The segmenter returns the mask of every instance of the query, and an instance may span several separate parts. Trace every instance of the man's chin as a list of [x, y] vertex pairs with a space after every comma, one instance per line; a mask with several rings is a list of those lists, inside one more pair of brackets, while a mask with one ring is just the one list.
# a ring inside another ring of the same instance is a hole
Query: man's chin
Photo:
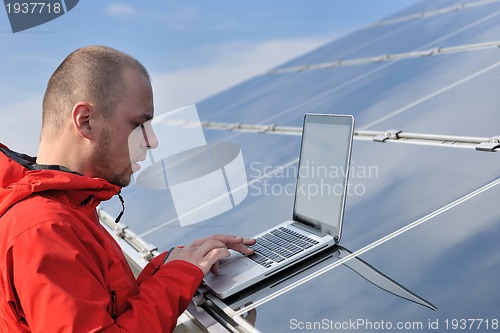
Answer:
[[127, 171], [123, 172], [123, 174], [119, 176], [115, 177], [111, 179], [106, 179], [108, 182], [114, 185], [122, 187], [127, 187], [131, 182], [132, 176], [132, 172], [129, 168]]
[[107, 180], [108, 182], [112, 184], [123, 188], [128, 186], [131, 182], [131, 177], [129, 177], [128, 180], [124, 179], [125, 178], [111, 180]]

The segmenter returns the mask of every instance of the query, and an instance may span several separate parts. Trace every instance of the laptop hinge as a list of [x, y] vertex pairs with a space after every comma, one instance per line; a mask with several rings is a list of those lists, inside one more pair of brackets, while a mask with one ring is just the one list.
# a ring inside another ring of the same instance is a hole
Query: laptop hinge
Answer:
[[318, 230], [310, 226], [308, 226], [302, 223], [297, 222], [293, 222], [292, 225], [295, 227], [311, 233], [316, 235], [320, 237], [324, 237], [325, 235]]

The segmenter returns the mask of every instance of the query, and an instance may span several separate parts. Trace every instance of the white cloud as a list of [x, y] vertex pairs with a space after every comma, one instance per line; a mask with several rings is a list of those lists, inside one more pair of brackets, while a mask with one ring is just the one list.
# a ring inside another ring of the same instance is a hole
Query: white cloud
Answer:
[[[196, 67], [187, 68], [167, 73], [152, 73], [153, 87], [155, 91], [155, 107], [158, 114], [186, 105], [195, 103], [250, 78], [263, 73], [270, 69], [317, 47], [328, 41], [320, 38], [312, 38], [310, 39], [297, 39], [277, 40], [253, 44], [247, 43], [233, 43], [222, 46], [213, 51], [216, 55], [215, 60], [207, 64]], [[22, 102], [7, 104], [0, 112], [2, 119], [0, 123], [0, 141], [16, 151], [24, 152], [32, 155], [36, 154], [39, 141], [39, 136], [41, 125], [41, 94], [24, 97]]]
[[130, 5], [126, 5], [122, 4], [112, 3], [111, 5], [110, 3], [106, 9], [106, 14], [110, 16], [121, 17], [128, 17], [132, 16], [135, 12], [135, 11], [134, 7]]
[[196, 67], [183, 69], [166, 73], [151, 73], [155, 97], [155, 107], [158, 114], [183, 106], [195, 103], [226, 89], [254, 76], [259, 75], [276, 66], [318, 47], [328, 41], [321, 38], [305, 38], [303, 39], [287, 39], [270, 41], [252, 44], [248, 43], [230, 43], [218, 48], [216, 52], [216, 59], [210, 63]]

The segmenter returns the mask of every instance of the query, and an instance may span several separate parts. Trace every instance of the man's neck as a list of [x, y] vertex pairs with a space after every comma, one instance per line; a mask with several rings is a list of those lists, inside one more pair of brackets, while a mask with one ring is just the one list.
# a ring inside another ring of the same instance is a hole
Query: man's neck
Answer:
[[85, 168], [77, 161], [85, 160], [79, 155], [84, 152], [80, 152], [77, 145], [72, 145], [68, 142], [64, 142], [62, 138], [58, 140], [50, 141], [41, 141], [36, 159], [36, 164], [41, 165], [55, 165], [83, 174], [82, 170]]

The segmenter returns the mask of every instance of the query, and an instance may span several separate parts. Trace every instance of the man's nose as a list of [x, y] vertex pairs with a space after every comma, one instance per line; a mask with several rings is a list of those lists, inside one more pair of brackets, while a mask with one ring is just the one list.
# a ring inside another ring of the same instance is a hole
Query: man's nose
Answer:
[[151, 121], [149, 121], [142, 125], [141, 125], [146, 145], [149, 149], [154, 149], [158, 147], [159, 143], [157, 138], [151, 125]]
[[158, 147], [159, 143], [155, 133], [152, 127], [151, 128], [151, 134], [149, 136], [150, 149], [154, 149]]

